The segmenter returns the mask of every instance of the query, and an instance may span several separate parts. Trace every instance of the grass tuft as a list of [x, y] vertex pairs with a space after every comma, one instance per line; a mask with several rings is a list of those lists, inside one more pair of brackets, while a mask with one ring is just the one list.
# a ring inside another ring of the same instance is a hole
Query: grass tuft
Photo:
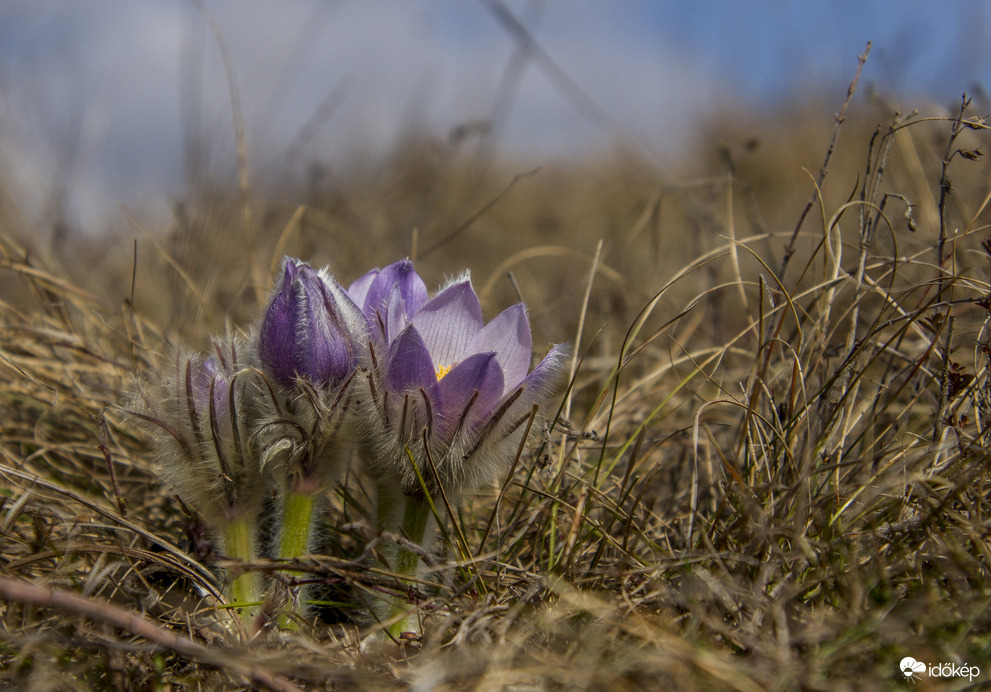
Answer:
[[[100, 271], [29, 244], [33, 233], [11, 212], [0, 236], [0, 679], [13, 688], [264, 687], [271, 688], [644, 689], [664, 680], [681, 689], [867, 689], [902, 685], [901, 658], [986, 665], [991, 658], [991, 238], [988, 229], [988, 168], [978, 152], [990, 129], [965, 100], [950, 117], [897, 116], [876, 105], [848, 120], [814, 181], [788, 158], [808, 142], [807, 132], [793, 122], [773, 123], [768, 150], [750, 143], [761, 126], [723, 124], [691, 164], [704, 170], [680, 185], [665, 184], [624, 160], [516, 175], [474, 160], [456, 145], [411, 140], [376, 176], [313, 179], [305, 189], [200, 189], [176, 206], [175, 223], [116, 249], [90, 240]], [[210, 333], [250, 330], [267, 278], [284, 252], [333, 266], [344, 282], [419, 249], [418, 268], [430, 283], [470, 266], [488, 315], [522, 298], [529, 304], [537, 355], [551, 342], [573, 341], [575, 362], [559, 407], [532, 420], [533, 434], [499, 484], [455, 504], [435, 497], [440, 540], [426, 552], [403, 537], [377, 535], [365, 476], [355, 467], [323, 503], [330, 508], [306, 558], [225, 566], [205, 536], [203, 526], [159, 479], [143, 428], [121, 411], [135, 378], [153, 369], [178, 341], [201, 347]], [[306, 587], [315, 604], [289, 633], [264, 633], [247, 642], [227, 611], [218, 566]], [[390, 627], [367, 613], [381, 596], [412, 604], [423, 638], [361, 647], [366, 634]], [[384, 538], [427, 566], [415, 579], [378, 550]], [[235, 242], [250, 216], [252, 243]]]

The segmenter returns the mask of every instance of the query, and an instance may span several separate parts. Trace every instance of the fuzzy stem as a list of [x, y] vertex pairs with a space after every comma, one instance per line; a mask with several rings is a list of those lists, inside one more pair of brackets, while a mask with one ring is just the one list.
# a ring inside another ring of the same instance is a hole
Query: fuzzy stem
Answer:
[[[247, 571], [234, 578], [227, 588], [227, 596], [230, 604], [238, 609], [249, 636], [254, 632], [254, 621], [258, 614], [261, 597], [261, 579], [259, 573], [252, 571]], [[256, 558], [255, 541], [256, 529], [254, 516], [249, 515], [227, 523], [223, 531], [224, 552], [228, 557], [245, 562], [251, 562]]]
[[[410, 541], [422, 547], [426, 530], [431, 514], [430, 506], [427, 502], [410, 497], [406, 499], [406, 503], [402, 526], [403, 531]], [[410, 576], [415, 575], [419, 562], [419, 556], [412, 551], [401, 547], [398, 557], [397, 571], [404, 576]]]
[[[402, 519], [407, 506], [407, 496], [400, 491], [394, 483], [376, 482], [376, 501], [375, 528], [378, 533], [391, 533], [398, 534], [403, 527]], [[399, 544], [393, 541], [385, 541], [380, 548], [379, 555], [384, 567], [394, 571], [398, 570], [399, 550]]]
[[314, 505], [314, 495], [286, 490], [282, 511], [282, 521], [280, 527], [278, 550], [278, 557], [285, 559], [297, 558], [308, 550], [312, 531], [312, 524]]
[[376, 531], [391, 531], [396, 530], [405, 500], [405, 496], [396, 488], [395, 484], [380, 482], [376, 483]]
[[[281, 559], [291, 559], [299, 557], [309, 549], [312, 534], [315, 503], [315, 493], [302, 493], [287, 489], [284, 495], [281, 520], [277, 542], [277, 557]], [[290, 614], [282, 614], [279, 619], [280, 628], [296, 629]], [[297, 606], [303, 595], [301, 591], [294, 600]], [[289, 575], [301, 574], [297, 572], [285, 572]]]
[[[425, 547], [424, 541], [432, 515], [430, 504], [424, 500], [411, 497], [404, 497], [405, 503], [401, 528], [406, 537], [412, 542], [421, 547]], [[402, 577], [415, 577], [420, 561], [419, 554], [405, 547], [399, 547], [394, 567], [395, 571]], [[413, 619], [406, 617], [398, 620], [388, 627], [388, 633], [397, 639], [402, 632], [417, 628]], [[408, 602], [402, 598], [391, 599], [386, 620], [390, 620], [407, 610]], [[403, 579], [401, 583], [412, 587], [415, 582], [411, 579]]]

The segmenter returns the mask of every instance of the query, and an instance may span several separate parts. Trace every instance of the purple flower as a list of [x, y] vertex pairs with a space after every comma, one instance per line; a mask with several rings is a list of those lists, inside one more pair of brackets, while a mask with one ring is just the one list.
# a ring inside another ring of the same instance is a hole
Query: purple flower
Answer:
[[373, 474], [397, 476], [404, 492], [415, 495], [421, 487], [409, 460], [411, 454], [426, 482], [433, 487], [439, 479], [449, 493], [485, 480], [514, 453], [533, 404], [543, 401], [555, 387], [565, 351], [555, 347], [530, 373], [531, 337], [525, 305], [513, 305], [485, 325], [480, 304], [467, 275], [453, 282], [428, 301], [423, 283], [407, 259], [359, 278], [348, 291], [363, 309], [373, 335], [369, 353], [369, 397], [372, 415], [367, 417], [366, 435]]
[[336, 281], [299, 260], [286, 257], [283, 264], [283, 276], [271, 299], [258, 336], [258, 354], [263, 367], [281, 386], [293, 388], [298, 378], [304, 378], [318, 388], [339, 384], [349, 376], [356, 366], [355, 333], [364, 338], [364, 321], [359, 310]]
[[257, 450], [251, 443], [253, 413], [247, 400], [243, 369], [244, 347], [238, 340], [216, 342], [213, 354], [208, 357], [179, 352], [157, 385], [145, 393], [147, 413], [134, 412], [138, 417], [154, 425], [158, 435], [161, 471], [175, 486], [180, 497], [214, 526], [258, 512], [265, 494]]
[[266, 388], [256, 402], [262, 413], [254, 436], [262, 450], [263, 465], [280, 469], [280, 483], [294, 492], [313, 493], [331, 483], [341, 469], [344, 457], [343, 442], [347, 438], [353, 375], [358, 363], [367, 351], [367, 323], [361, 310], [326, 270], [316, 270], [301, 261], [288, 257], [283, 260], [283, 277], [274, 292], [256, 339], [258, 359], [267, 380], [273, 380], [279, 386]]

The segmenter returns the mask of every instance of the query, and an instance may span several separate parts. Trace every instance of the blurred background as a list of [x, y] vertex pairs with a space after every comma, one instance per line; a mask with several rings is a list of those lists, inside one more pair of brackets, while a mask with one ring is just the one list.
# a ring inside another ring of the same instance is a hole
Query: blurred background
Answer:
[[[729, 0], [700, 3], [641, 1], [613, 3], [549, 0], [494, 1], [434, 0], [293, 0], [278, 3], [253, 0], [147, 0], [4, 0], [0, 13], [0, 157], [5, 195], [41, 234], [98, 234], [128, 225], [120, 204], [154, 228], [175, 215], [175, 202], [196, 187], [234, 185], [237, 153], [232, 92], [243, 122], [248, 168], [254, 188], [332, 178], [374, 176], [388, 157], [416, 137], [431, 137], [442, 146], [459, 146], [517, 172], [566, 160], [592, 160], [625, 149], [669, 181], [712, 135], [712, 130], [769, 118], [801, 118], [812, 112], [828, 129], [869, 39], [874, 44], [857, 96], [878, 91], [913, 108], [951, 113], [964, 90], [980, 99], [991, 64], [991, 19], [983, 0], [936, 3], [923, 0], [740, 3]], [[826, 140], [809, 143], [820, 161]]]

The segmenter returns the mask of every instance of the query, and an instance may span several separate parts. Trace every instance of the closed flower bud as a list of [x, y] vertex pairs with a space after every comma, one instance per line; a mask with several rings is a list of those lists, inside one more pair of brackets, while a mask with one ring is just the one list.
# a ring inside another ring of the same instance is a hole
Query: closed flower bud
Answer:
[[[158, 377], [145, 383], [141, 391], [143, 410], [131, 413], [151, 425], [159, 455], [159, 466], [163, 476], [172, 483], [183, 502], [199, 514], [208, 527], [222, 555], [245, 562], [255, 561], [258, 521], [267, 493], [267, 482], [252, 434], [256, 421], [252, 400], [258, 391], [252, 381], [254, 372], [246, 360], [247, 350], [238, 339], [230, 339], [214, 343], [214, 353], [208, 357], [179, 352]], [[240, 612], [249, 635], [254, 629], [261, 595], [261, 574], [248, 571], [231, 577], [226, 586], [228, 600]]]
[[276, 467], [281, 482], [296, 492], [312, 494], [332, 483], [341, 469], [348, 429], [348, 408], [351, 397], [351, 384], [359, 358], [367, 352], [367, 324], [362, 312], [337, 282], [324, 270], [316, 270], [301, 261], [287, 257], [283, 263], [283, 271], [255, 340], [261, 371], [269, 385], [257, 402], [262, 411], [256, 437], [261, 448], [264, 465]]
[[351, 374], [356, 364], [356, 357], [353, 333], [364, 334], [364, 326], [358, 309], [338, 284], [323, 273], [293, 258], [285, 258], [282, 277], [269, 303], [258, 337], [258, 353], [263, 370], [283, 387], [292, 387], [298, 378], [304, 378], [317, 388], [337, 385]]
[[173, 483], [180, 497], [211, 524], [219, 524], [259, 511], [265, 492], [257, 450], [251, 442], [253, 415], [246, 393], [248, 371], [244, 370], [244, 347], [238, 340], [215, 343], [214, 353], [208, 357], [179, 352], [157, 382], [150, 383], [144, 394], [147, 412], [138, 412], [139, 417], [153, 424], [159, 444], [160, 464], [164, 476]]

